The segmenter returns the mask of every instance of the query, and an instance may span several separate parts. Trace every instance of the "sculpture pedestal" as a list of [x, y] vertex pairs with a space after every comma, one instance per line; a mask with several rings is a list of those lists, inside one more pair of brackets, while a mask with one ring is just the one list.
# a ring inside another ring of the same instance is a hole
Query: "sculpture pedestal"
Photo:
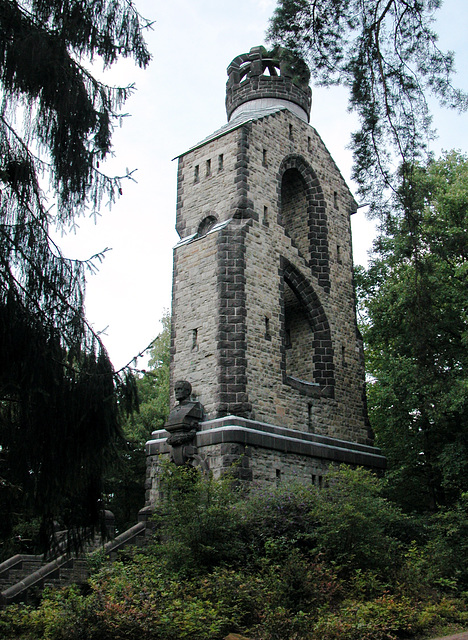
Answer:
[[[277, 484], [281, 482], [296, 481], [320, 485], [327, 470], [332, 465], [345, 464], [364, 467], [382, 472], [386, 466], [386, 460], [378, 448], [366, 445], [233, 416], [201, 422], [190, 447], [189, 461], [196, 466], [200, 465], [218, 477], [234, 466], [234, 472], [239, 480], [257, 485]], [[159, 498], [159, 467], [161, 459], [171, 457], [171, 447], [168, 443], [168, 434], [166, 430], [157, 430], [146, 444], [147, 458], [147, 504], [155, 504]]]

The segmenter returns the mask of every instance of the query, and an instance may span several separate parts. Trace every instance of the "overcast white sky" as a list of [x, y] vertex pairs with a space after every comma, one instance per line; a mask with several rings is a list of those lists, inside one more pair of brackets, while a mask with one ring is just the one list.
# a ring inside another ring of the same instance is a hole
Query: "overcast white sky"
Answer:
[[[68, 257], [84, 259], [107, 247], [111, 248], [98, 273], [88, 279], [86, 305], [88, 318], [96, 331], [106, 330], [103, 338], [115, 367], [120, 368], [147, 346], [160, 330], [159, 321], [165, 308], [170, 308], [172, 263], [172, 248], [179, 238], [174, 230], [177, 162], [171, 160], [227, 122], [224, 104], [227, 65], [235, 56], [265, 42], [265, 29], [276, 4], [275, 0], [238, 0], [234, 3], [221, 0], [134, 0], [141, 13], [156, 23], [146, 38], [154, 60], [146, 71], [139, 70], [129, 61], [120, 62], [107, 76], [107, 82], [115, 84], [135, 83], [137, 90], [127, 103], [125, 109], [130, 115], [114, 135], [115, 158], [107, 164], [106, 171], [119, 175], [135, 167], [137, 183], [124, 182], [122, 198], [110, 210], [103, 208], [97, 224], [82, 218], [78, 233], [61, 239], [62, 248]], [[356, 122], [347, 112], [347, 94], [341, 90], [317, 89], [313, 88], [311, 123], [321, 136], [350, 186], [351, 152], [345, 148]], [[440, 35], [441, 48], [456, 51], [457, 85], [468, 90], [468, 11], [466, 0], [445, 0], [436, 27]], [[442, 149], [456, 148], [468, 151], [468, 116], [436, 109], [434, 121], [440, 135], [432, 148], [437, 154]], [[364, 264], [372, 239], [372, 224], [366, 221], [363, 209], [353, 216], [353, 239], [355, 263]]]

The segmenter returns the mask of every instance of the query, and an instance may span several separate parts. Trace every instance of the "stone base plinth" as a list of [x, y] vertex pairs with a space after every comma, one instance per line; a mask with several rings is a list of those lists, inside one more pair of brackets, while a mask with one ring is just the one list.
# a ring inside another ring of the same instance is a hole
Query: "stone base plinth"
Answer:
[[[367, 445], [282, 427], [234, 416], [229, 416], [218, 419], [202, 422], [193, 444], [191, 462], [218, 477], [234, 465], [238, 479], [259, 486], [295, 480], [320, 485], [328, 467], [340, 464], [365, 467], [377, 471], [384, 471], [387, 461], [378, 448]], [[166, 442], [168, 434], [165, 430], [154, 431], [146, 445], [147, 457], [147, 505], [156, 503], [159, 497], [158, 474], [161, 458], [171, 458], [171, 448]]]

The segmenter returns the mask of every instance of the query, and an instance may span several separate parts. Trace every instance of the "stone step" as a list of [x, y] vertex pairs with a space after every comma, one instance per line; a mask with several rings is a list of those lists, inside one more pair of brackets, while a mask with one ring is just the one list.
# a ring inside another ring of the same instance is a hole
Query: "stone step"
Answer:
[[[32, 585], [25, 590], [21, 590], [15, 595], [9, 594], [7, 598], [15, 598], [15, 602], [19, 600], [18, 596], [24, 601], [30, 597], [37, 598], [44, 587], [59, 587], [74, 583], [84, 583], [89, 575], [89, 564], [87, 559], [83, 557], [67, 559], [61, 567], [52, 565], [51, 574], [44, 576], [40, 575], [38, 582]], [[9, 588], [20, 584], [26, 577], [30, 576], [47, 563], [42, 563], [38, 557], [30, 556], [23, 559], [6, 572], [9, 576], [1, 575], [0, 580], [0, 592], [4, 592]], [[130, 545], [140, 547], [145, 545], [150, 538], [140, 528], [143, 524], [139, 523], [115, 539], [112, 543], [107, 544], [115, 545], [119, 548], [124, 548]], [[119, 557], [117, 549], [111, 551], [108, 547], [107, 550], [108, 557], [112, 560]]]
[[12, 579], [20, 578], [24, 577], [38, 570], [42, 565], [41, 561], [23, 561], [14, 566], [8, 570], [4, 571], [0, 577], [0, 580], [6, 580], [10, 583]]

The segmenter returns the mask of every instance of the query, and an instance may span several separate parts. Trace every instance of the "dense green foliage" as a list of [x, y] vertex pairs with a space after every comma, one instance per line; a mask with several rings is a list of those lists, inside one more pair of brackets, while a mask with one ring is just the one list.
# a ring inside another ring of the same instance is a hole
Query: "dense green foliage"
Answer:
[[169, 413], [169, 376], [170, 354], [170, 315], [166, 312], [161, 320], [162, 330], [155, 340], [150, 350], [149, 367], [136, 381], [140, 409], [128, 415], [122, 428], [125, 439], [117, 448], [111, 471], [104, 479], [104, 498], [106, 505], [114, 514], [117, 532], [120, 533], [136, 523], [138, 511], [145, 505], [145, 491], [146, 461], [145, 444], [155, 429], [162, 428]]
[[[330, 473], [328, 485], [321, 489], [311, 486], [281, 486], [248, 494], [228, 476], [219, 482], [201, 475], [197, 470], [168, 465], [163, 472], [164, 498], [156, 515], [155, 541], [145, 552], [125, 553], [114, 563], [103, 562], [90, 579], [88, 588], [81, 592], [76, 587], [47, 592], [38, 609], [12, 605], [0, 613], [0, 634], [7, 640], [177, 640], [185, 638], [220, 640], [230, 632], [261, 640], [386, 640], [426, 636], [447, 629], [455, 631], [468, 624], [468, 610], [463, 591], [468, 583], [445, 567], [459, 540], [451, 541], [435, 530], [423, 540], [411, 540], [411, 522], [382, 495], [382, 481], [361, 469], [344, 468]], [[466, 512], [444, 516], [467, 526]], [[436, 546], [439, 556], [436, 564], [431, 560]]]
[[123, 405], [135, 397], [129, 374], [116, 375], [101, 341], [86, 322], [83, 303], [86, 270], [96, 268], [93, 260], [84, 263], [66, 260], [48, 233], [54, 227], [65, 232], [85, 211], [96, 213], [103, 197], [112, 202], [121, 188], [120, 180], [105, 176], [98, 165], [111, 151], [111, 131], [131, 88], [114, 89], [97, 80], [85, 65], [101, 60], [108, 67], [120, 57], [133, 57], [139, 66], [146, 66], [150, 58], [142, 37], [142, 20], [130, 1], [0, 0], [0, 82], [2, 101], [0, 112], [0, 450], [0, 540], [12, 532], [18, 511], [42, 517], [44, 539], [49, 536], [54, 518], [60, 517], [62, 526], [75, 530], [98, 519], [102, 473], [113, 443], [120, 437], [118, 414]]
[[366, 362], [369, 375], [368, 394], [370, 418], [378, 440], [388, 458], [389, 468], [386, 478], [390, 494], [407, 508], [424, 509], [453, 504], [468, 487], [468, 320], [466, 307], [468, 284], [468, 159], [460, 153], [452, 152], [414, 170], [411, 191], [412, 208], [395, 206], [376, 243], [374, 255], [367, 271], [359, 270], [356, 277], [362, 327], [366, 348]]
[[396, 191], [399, 181], [394, 174], [394, 167], [400, 164], [411, 166], [423, 157], [432, 132], [427, 97], [432, 94], [445, 106], [460, 109], [468, 108], [468, 97], [452, 87], [454, 65], [453, 54], [442, 52], [437, 45], [437, 36], [431, 28], [435, 11], [442, 4], [439, 0], [285, 0], [278, 0], [278, 5], [272, 18], [269, 33], [270, 40], [280, 43], [308, 61], [312, 76], [318, 84], [327, 86], [336, 84], [344, 86], [349, 90], [349, 107], [359, 116], [360, 128], [353, 134], [351, 144], [354, 154], [353, 176], [359, 186], [363, 201], [371, 205], [371, 210], [387, 210], [388, 189]]

